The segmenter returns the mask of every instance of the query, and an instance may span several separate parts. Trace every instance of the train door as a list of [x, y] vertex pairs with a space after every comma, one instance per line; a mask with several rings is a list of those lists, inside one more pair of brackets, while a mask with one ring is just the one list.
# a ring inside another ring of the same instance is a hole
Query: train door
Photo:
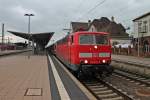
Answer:
[[69, 55], [68, 53], [69, 57], [69, 62], [71, 65], [71, 59], [72, 55], [71, 51], [72, 53], [71, 49], [72, 50], [73, 38], [72, 34], [69, 38], [68, 46], [69, 48]]

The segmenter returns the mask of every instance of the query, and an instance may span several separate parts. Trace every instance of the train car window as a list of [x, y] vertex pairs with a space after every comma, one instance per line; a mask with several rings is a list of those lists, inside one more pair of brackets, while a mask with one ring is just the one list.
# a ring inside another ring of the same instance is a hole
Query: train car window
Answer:
[[106, 35], [97, 35], [95, 36], [96, 44], [108, 44], [108, 36]]
[[101, 45], [105, 45], [109, 43], [108, 38], [108, 36], [106, 35], [101, 35], [87, 34], [81, 34], [79, 39], [79, 43], [82, 44], [89, 44], [96, 45], [94, 44]]
[[94, 40], [93, 36], [95, 35], [89, 34], [81, 34], [79, 39], [79, 43], [82, 44], [94, 44]]

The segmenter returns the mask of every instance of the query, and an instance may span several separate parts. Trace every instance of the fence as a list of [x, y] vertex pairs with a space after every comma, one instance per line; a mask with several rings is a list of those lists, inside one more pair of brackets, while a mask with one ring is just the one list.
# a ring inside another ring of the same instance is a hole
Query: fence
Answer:
[[12, 45], [0, 45], [0, 50], [15, 50], [16, 47]]
[[[114, 46], [113, 45], [112, 52], [114, 54], [119, 54], [124, 55], [137, 56], [138, 54], [138, 52], [137, 49], [138, 51], [137, 47], [135, 47], [131, 48], [130, 46], [127, 48], [122, 48], [120, 45], [118, 48]], [[150, 57], [150, 45], [146, 45], [144, 46], [140, 46], [139, 49], [140, 56], [145, 57]]]
[[145, 53], [149, 53], [150, 51], [150, 46], [149, 45], [145, 45], [143, 49], [143, 50]]

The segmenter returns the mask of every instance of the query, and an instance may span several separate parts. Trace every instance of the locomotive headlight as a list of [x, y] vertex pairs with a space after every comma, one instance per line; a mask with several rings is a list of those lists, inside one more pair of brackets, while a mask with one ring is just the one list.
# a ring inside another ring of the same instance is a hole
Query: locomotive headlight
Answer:
[[106, 60], [102, 60], [103, 63], [106, 63]]
[[95, 44], [94, 48], [97, 49], [98, 48]]
[[84, 60], [84, 63], [87, 64], [88, 62], [88, 60]]

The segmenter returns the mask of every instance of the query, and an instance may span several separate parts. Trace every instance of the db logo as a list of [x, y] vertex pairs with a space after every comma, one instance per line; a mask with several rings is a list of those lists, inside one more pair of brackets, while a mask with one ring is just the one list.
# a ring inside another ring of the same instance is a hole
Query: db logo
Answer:
[[94, 57], [98, 57], [98, 53], [93, 53], [92, 56]]

